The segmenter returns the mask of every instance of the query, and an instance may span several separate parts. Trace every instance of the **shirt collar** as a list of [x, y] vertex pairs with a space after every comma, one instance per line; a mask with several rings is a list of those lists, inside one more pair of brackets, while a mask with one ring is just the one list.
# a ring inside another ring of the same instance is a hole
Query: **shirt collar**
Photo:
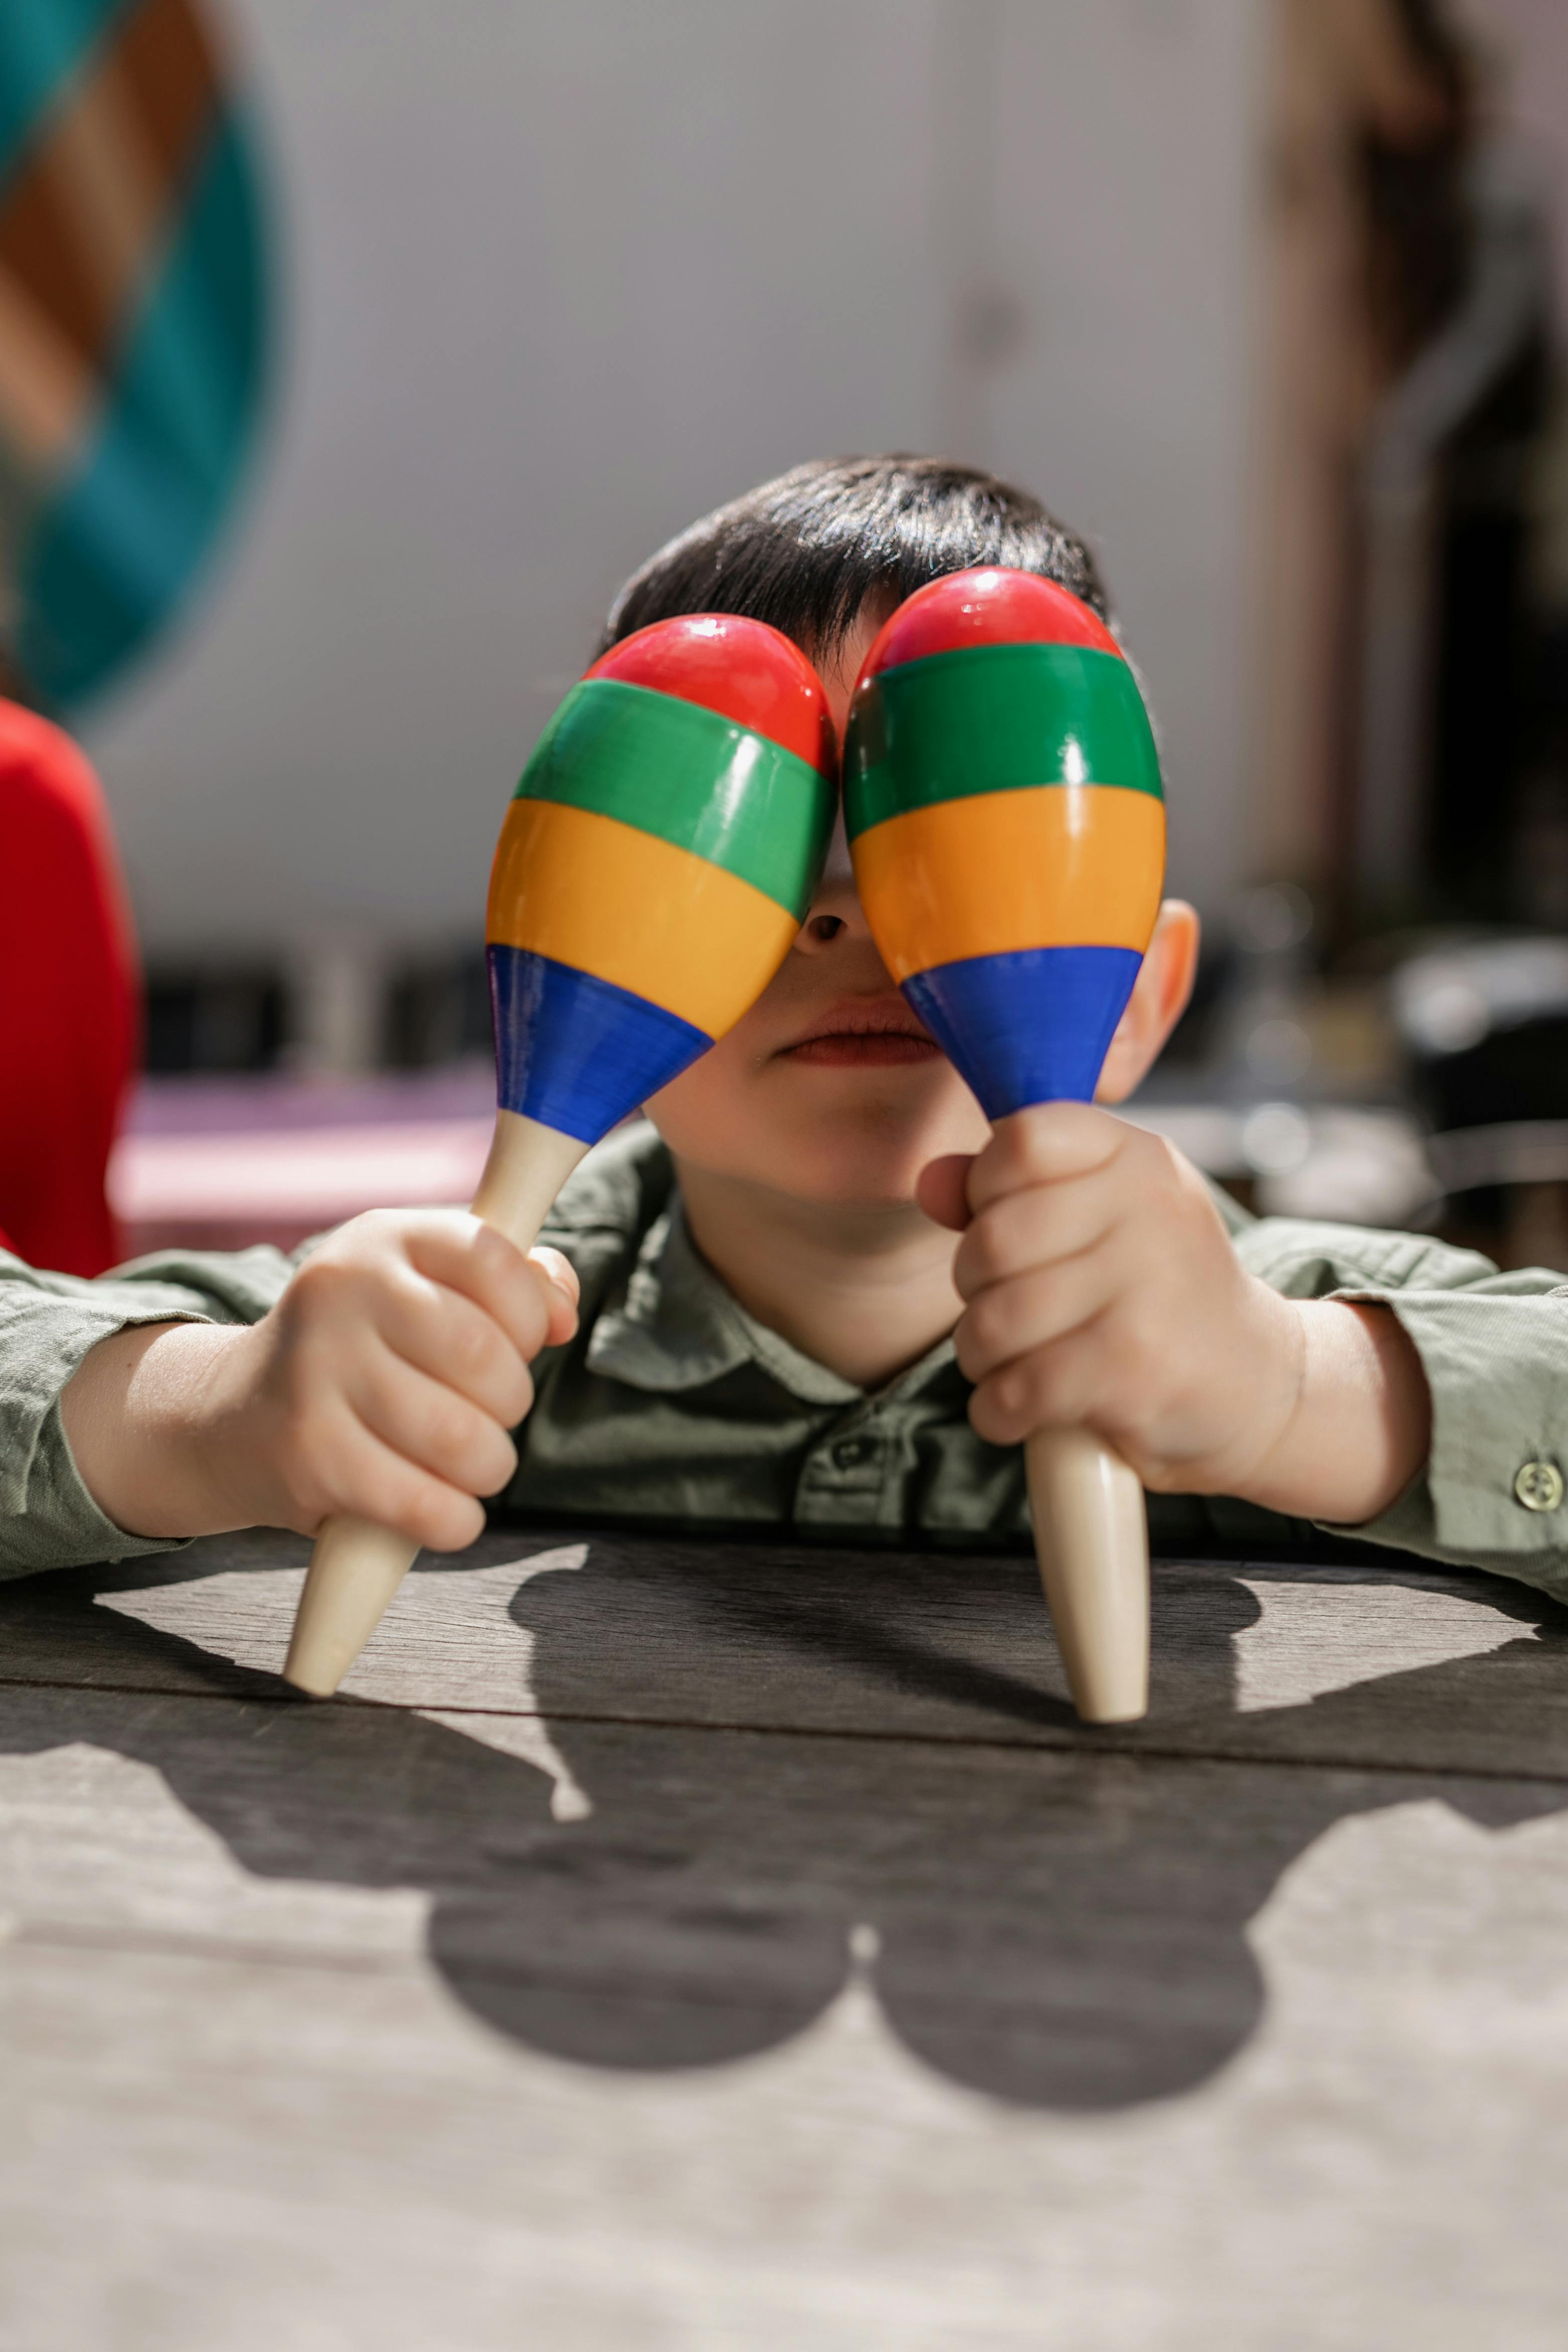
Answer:
[[[843, 1407], [865, 1401], [868, 1392], [820, 1365], [750, 1315], [696, 1250], [678, 1201], [651, 1225], [642, 1243], [622, 1305], [602, 1313], [590, 1338], [585, 1359], [587, 1369], [650, 1392], [676, 1392], [706, 1384], [752, 1362], [792, 1395], [808, 1404]], [[878, 1401], [892, 1400], [915, 1390], [954, 1358], [952, 1338], [947, 1336], [880, 1392]]]

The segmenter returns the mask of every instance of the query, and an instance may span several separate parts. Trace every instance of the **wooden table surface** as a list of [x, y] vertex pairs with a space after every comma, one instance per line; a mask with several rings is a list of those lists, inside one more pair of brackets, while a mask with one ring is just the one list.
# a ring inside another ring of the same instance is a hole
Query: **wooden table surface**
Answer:
[[0, 1587], [0, 2344], [6, 2352], [954, 2352], [1019, 2346], [1070, 2352], [1562, 2351], [1568, 2313], [1568, 1613], [1500, 1580], [1388, 1567], [1156, 1564], [1154, 1710], [1137, 1729], [1089, 1732], [1069, 1713], [1031, 1563], [513, 1531], [416, 1570], [340, 1702], [296, 1702], [276, 1680], [305, 1548], [262, 1531], [149, 1561]]

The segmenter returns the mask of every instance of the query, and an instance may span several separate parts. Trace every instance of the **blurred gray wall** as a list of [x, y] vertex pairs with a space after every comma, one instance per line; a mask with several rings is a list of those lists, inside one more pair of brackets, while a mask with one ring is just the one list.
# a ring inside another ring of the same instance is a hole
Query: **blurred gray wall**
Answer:
[[1252, 220], [1258, 196], [1260, 18], [1254, 0], [229, 0], [273, 152], [290, 320], [277, 416], [240, 528], [186, 626], [89, 735], [111, 794], [150, 952], [267, 950], [338, 935], [408, 949], [476, 930], [502, 803], [551, 706], [581, 666], [617, 581], [673, 530], [762, 478], [808, 455], [937, 444], [1017, 476], [1095, 540], [1163, 722], [1173, 821], [1173, 884], [1215, 907], [1247, 867]]
[[1568, 0], [1459, 0], [1459, 20], [1479, 44], [1491, 113], [1505, 121], [1526, 147], [1535, 163], [1555, 228], [1556, 288], [1559, 330], [1568, 318]]

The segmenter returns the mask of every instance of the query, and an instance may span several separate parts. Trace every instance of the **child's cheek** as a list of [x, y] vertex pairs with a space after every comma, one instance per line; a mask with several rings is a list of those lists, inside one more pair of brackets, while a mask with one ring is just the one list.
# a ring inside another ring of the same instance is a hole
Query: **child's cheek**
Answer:
[[755, 1018], [752, 1013], [645, 1104], [645, 1110], [674, 1151], [708, 1165], [729, 1157], [730, 1149], [743, 1137], [746, 1126], [743, 1099], [745, 1081], [756, 1056], [746, 1050], [745, 1033]]

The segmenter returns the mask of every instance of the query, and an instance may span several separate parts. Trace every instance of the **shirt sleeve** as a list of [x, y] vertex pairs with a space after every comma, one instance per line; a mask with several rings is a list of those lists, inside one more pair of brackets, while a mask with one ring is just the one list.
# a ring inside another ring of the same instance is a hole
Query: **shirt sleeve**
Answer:
[[147, 1257], [94, 1280], [36, 1270], [10, 1253], [0, 1251], [0, 1578], [179, 1548], [168, 1538], [138, 1538], [105, 1517], [79, 1476], [65, 1434], [58, 1404], [62, 1391], [89, 1349], [120, 1329], [148, 1323], [178, 1320], [250, 1324], [265, 1314], [285, 1287], [292, 1268], [289, 1258], [268, 1247], [234, 1254], [171, 1253]]
[[1568, 1279], [1544, 1267], [1503, 1274], [1486, 1257], [1421, 1236], [1267, 1218], [1237, 1230], [1234, 1243], [1246, 1267], [1286, 1296], [1380, 1305], [1394, 1312], [1419, 1357], [1432, 1398], [1432, 1443], [1425, 1469], [1391, 1507], [1363, 1526], [1328, 1530], [1414, 1551], [1448, 1564], [1491, 1569], [1568, 1601]]

